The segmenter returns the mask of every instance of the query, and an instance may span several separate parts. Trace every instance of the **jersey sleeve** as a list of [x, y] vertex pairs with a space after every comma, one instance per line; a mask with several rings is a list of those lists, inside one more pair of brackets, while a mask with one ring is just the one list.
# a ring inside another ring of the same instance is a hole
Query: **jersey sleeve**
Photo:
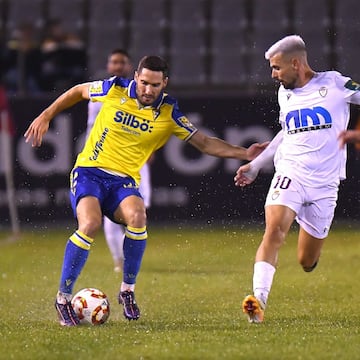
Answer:
[[351, 79], [348, 79], [344, 86], [346, 89], [348, 94], [348, 90], [350, 90], [351, 91], [349, 99], [349, 103], [360, 105], [360, 84], [356, 82]]
[[98, 101], [103, 102], [104, 97], [105, 98], [112, 86], [116, 85], [126, 87], [128, 84], [128, 80], [114, 76], [108, 79], [91, 82], [89, 88], [89, 97], [91, 101]]
[[339, 88], [340, 87], [341, 87], [343, 91], [344, 97], [348, 103], [358, 104], [359, 106], [360, 102], [360, 84], [349, 77], [341, 75], [340, 73], [335, 72], [336, 76], [336, 82]]
[[177, 102], [175, 102], [173, 106], [172, 117], [175, 123], [174, 134], [176, 136], [180, 139], [186, 141], [190, 140], [190, 139], [198, 130], [179, 109]]

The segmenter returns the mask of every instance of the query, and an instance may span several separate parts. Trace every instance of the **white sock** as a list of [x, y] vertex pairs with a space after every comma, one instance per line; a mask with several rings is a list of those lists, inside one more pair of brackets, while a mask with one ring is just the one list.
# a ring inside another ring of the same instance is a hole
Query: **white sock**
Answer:
[[128, 284], [124, 282], [123, 283], [122, 281], [120, 290], [121, 292], [125, 291], [129, 291], [127, 290], [134, 292], [135, 288], [135, 284]]
[[276, 270], [274, 266], [264, 261], [254, 263], [253, 286], [253, 292], [255, 297], [260, 300], [266, 305], [267, 301], [271, 288], [273, 280], [274, 275]]

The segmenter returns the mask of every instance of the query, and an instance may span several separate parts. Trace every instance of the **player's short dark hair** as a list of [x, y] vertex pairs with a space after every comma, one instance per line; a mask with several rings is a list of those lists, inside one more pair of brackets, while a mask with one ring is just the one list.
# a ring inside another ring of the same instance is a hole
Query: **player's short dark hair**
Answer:
[[152, 71], [159, 71], [163, 73], [164, 78], [168, 77], [169, 75], [169, 68], [167, 62], [162, 58], [158, 56], [150, 55], [152, 56], [144, 56], [140, 61], [138, 65], [137, 72], [139, 73], [145, 68]]
[[119, 54], [126, 56], [128, 59], [132, 59], [131, 58], [129, 54], [126, 50], [120, 48], [116, 48], [111, 51], [110, 56], [112, 55]]

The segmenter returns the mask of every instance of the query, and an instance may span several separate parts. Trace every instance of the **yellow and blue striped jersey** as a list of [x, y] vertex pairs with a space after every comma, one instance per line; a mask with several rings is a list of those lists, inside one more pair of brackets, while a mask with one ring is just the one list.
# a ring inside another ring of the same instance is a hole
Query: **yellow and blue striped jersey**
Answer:
[[136, 81], [113, 77], [107, 80], [91, 82], [89, 89], [90, 101], [99, 101], [103, 104], [83, 149], [76, 159], [75, 167], [92, 167], [101, 168], [116, 173], [124, 174], [133, 178], [139, 185], [140, 179], [139, 172], [150, 156], [154, 152], [165, 144], [172, 134], [187, 142], [197, 130], [180, 111], [176, 100], [163, 92], [152, 106], [141, 106], [136, 97]]

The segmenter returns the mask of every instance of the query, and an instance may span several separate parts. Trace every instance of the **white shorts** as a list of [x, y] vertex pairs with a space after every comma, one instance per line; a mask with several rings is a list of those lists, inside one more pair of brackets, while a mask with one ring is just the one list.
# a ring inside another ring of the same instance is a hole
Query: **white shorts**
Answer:
[[274, 176], [266, 199], [265, 206], [274, 205], [281, 205], [286, 206], [293, 210], [296, 214], [296, 220], [303, 229], [311, 235], [317, 238], [322, 239], [327, 237], [334, 215], [338, 193], [338, 186], [329, 186], [321, 188], [315, 188], [303, 186], [300, 182], [291, 179], [280, 173], [276, 172]]

